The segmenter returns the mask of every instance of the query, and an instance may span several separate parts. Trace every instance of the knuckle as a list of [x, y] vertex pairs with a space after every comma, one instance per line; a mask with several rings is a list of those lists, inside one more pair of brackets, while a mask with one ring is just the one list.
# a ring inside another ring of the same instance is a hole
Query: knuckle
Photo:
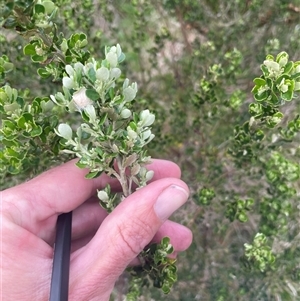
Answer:
[[[121, 240], [120, 246], [121, 252], [125, 255], [124, 253], [131, 255], [137, 256], [150, 241], [154, 235], [153, 231], [150, 225], [141, 219], [132, 219], [120, 224], [118, 227], [118, 233]], [[130, 252], [130, 254], [127, 253]]]

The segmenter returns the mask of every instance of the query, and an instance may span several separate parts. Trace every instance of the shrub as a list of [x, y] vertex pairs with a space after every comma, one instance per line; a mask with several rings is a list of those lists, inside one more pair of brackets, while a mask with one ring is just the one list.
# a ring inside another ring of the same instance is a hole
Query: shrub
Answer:
[[[79, 166], [90, 166], [90, 177], [97, 176], [105, 164], [106, 172], [116, 158], [116, 152], [105, 150], [105, 140], [100, 140], [93, 146], [93, 117], [102, 109], [106, 138], [113, 133], [107, 121], [118, 123], [122, 117], [129, 122], [124, 129], [144, 145], [152, 140], [147, 146], [149, 155], [176, 161], [183, 170], [183, 178], [190, 186], [193, 201], [174, 217], [192, 229], [194, 234], [194, 241], [190, 249], [178, 258], [178, 281], [169, 295], [162, 297], [157, 290], [144, 289], [142, 299], [189, 300], [298, 300], [300, 292], [300, 225], [300, 181], [300, 115], [299, 92], [300, 88], [299, 35], [299, 2], [282, 0], [262, 1], [223, 1], [165, 0], [160, 2], [144, 0], [120, 1], [43, 1], [9, 1], [2, 5], [0, 20], [1, 25], [0, 94], [2, 120], [1, 137], [1, 159], [2, 188], [14, 185], [76, 155], [81, 142], [87, 146], [86, 158], [81, 156]], [[139, 170], [148, 160], [142, 149], [131, 149], [118, 140], [124, 132], [110, 140], [116, 140], [115, 150], [140, 154], [128, 165]], [[108, 210], [115, 200], [108, 187], [97, 194]], [[106, 106], [93, 109], [88, 102], [97, 100], [102, 91]], [[143, 185], [150, 176], [146, 171], [139, 173], [138, 181]], [[94, 163], [92, 150], [104, 160]], [[75, 90], [78, 102], [69, 105]], [[106, 87], [94, 84], [100, 79], [106, 81]], [[117, 288], [123, 293], [124, 288], [121, 280]], [[155, 114], [155, 123], [149, 123], [153, 119], [151, 111]], [[114, 107], [117, 117], [108, 108]], [[112, 298], [118, 300], [117, 293]]]

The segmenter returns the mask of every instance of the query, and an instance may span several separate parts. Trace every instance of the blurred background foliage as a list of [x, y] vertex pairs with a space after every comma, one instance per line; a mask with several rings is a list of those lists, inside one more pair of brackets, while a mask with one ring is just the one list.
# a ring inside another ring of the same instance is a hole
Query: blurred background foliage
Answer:
[[[295, 99], [282, 105], [280, 109], [284, 116], [280, 124], [264, 130], [264, 136], [252, 136], [246, 141], [241, 137], [249, 137], [249, 104], [255, 102], [251, 91], [254, 86], [253, 79], [262, 75], [260, 67], [268, 53], [275, 56], [282, 51], [286, 51], [292, 61], [300, 60], [300, 0], [294, 0], [164, 0], [160, 1], [148, 0], [95, 0], [59, 0], [54, 2], [59, 7], [58, 28], [67, 37], [76, 32], [84, 32], [88, 38], [87, 48], [95, 58], [102, 58], [105, 45], [121, 44], [127, 60], [121, 67], [127, 77], [138, 83], [139, 91], [135, 105], [136, 109], [148, 108], [156, 113], [156, 121], [152, 132], [157, 135], [148, 149], [152, 157], [164, 158], [176, 162], [182, 168], [182, 177], [190, 186], [192, 199], [174, 218], [192, 229], [194, 236], [193, 244], [187, 252], [180, 254], [178, 259], [179, 279], [169, 296], [152, 289], [145, 290], [141, 300], [193, 300], [214, 301], [245, 300], [249, 301], [276, 300], [300, 300], [300, 142], [299, 126], [300, 98], [295, 95]], [[3, 28], [0, 32], [0, 55], [6, 54], [16, 67], [7, 77], [7, 83], [18, 89], [22, 90], [25, 98], [54, 94], [62, 84], [39, 78], [36, 72], [39, 65], [31, 63], [29, 57], [23, 55], [22, 49], [28, 41], [14, 31]], [[5, 176], [5, 187], [29, 177], [55, 163], [41, 157], [36, 170], [19, 177]], [[111, 300], [122, 300], [127, 281], [125, 275], [118, 284]], [[281, 134], [294, 119], [293, 137]], [[244, 244], [252, 245], [250, 256], [246, 256]], [[263, 238], [255, 236], [259, 232], [264, 234]]]

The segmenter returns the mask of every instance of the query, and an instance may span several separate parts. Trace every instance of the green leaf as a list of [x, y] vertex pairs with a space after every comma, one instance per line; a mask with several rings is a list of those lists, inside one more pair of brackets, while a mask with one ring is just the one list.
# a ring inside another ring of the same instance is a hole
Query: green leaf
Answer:
[[30, 136], [32, 137], [36, 137], [42, 134], [43, 130], [41, 126], [37, 126], [30, 132]]
[[38, 73], [40, 77], [44, 78], [48, 78], [51, 74], [44, 68], [40, 68], [37, 70], [37, 74]]
[[53, 115], [49, 117], [49, 122], [50, 126], [52, 129], [57, 127], [57, 126], [59, 122], [59, 120], [57, 116], [55, 115]]
[[55, 9], [55, 4], [51, 1], [43, 1], [43, 6], [45, 7], [45, 11], [48, 15], [49, 14]]
[[34, 62], [44, 62], [45, 61], [47, 57], [45, 56], [33, 55], [32, 57], [31, 55], [31, 60]]
[[107, 118], [108, 115], [109, 114], [105, 113], [100, 116], [100, 120], [99, 125], [103, 125]]
[[81, 163], [80, 160], [76, 163], [74, 164], [81, 169], [85, 168], [88, 166], [84, 163]]
[[24, 54], [27, 55], [31, 55], [31, 56], [36, 54], [35, 46], [31, 44], [27, 44], [23, 49]]
[[[4, 28], [9, 29], [13, 29], [18, 24], [16, 18], [14, 17], [10, 17], [8, 18], [7, 18], [2, 26]], [[19, 29], [24, 30], [24, 29], [20, 27]]]
[[294, 65], [295, 64], [291, 61], [287, 63], [284, 69], [284, 73], [287, 74], [289, 74], [292, 69], [293, 69]]
[[261, 86], [265, 86], [266, 85], [266, 81], [262, 78], [255, 78], [253, 81], [255, 84], [256, 85], [260, 87]]
[[90, 172], [86, 175], [85, 176], [86, 179], [90, 179], [95, 178], [99, 176], [104, 172], [102, 171], [97, 171], [93, 172]]
[[40, 4], [36, 4], [34, 7], [34, 13], [37, 14], [44, 14], [45, 12], [45, 8], [44, 6]]
[[7, 147], [18, 146], [18, 143], [14, 140], [1, 139], [1, 143]]
[[96, 77], [96, 72], [94, 68], [92, 67], [88, 70], [87, 74], [88, 78], [94, 83], [95, 82], [97, 78]]
[[99, 95], [97, 91], [93, 89], [87, 89], [85, 92], [86, 96], [90, 99], [94, 101], [98, 100], [99, 99]]
[[244, 221], [245, 223], [248, 219], [247, 215], [243, 212], [238, 215], [238, 219], [239, 221], [244, 223]]
[[273, 128], [280, 123], [283, 117], [283, 114], [280, 112], [275, 113], [272, 117], [271, 115], [267, 120], [267, 126], [271, 128]]

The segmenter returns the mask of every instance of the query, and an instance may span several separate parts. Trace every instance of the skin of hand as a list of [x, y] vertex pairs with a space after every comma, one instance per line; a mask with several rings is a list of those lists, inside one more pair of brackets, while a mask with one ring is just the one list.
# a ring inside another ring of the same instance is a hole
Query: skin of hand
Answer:
[[162, 160], [153, 160], [148, 169], [153, 170], [155, 175], [151, 183], [135, 192], [118, 205], [112, 213], [108, 215], [100, 206], [96, 198], [96, 189], [103, 189], [108, 182], [114, 191], [120, 190], [118, 183], [104, 174], [98, 178], [90, 180], [83, 178], [87, 171], [77, 168], [73, 160], [58, 167], [52, 169], [29, 181], [1, 192], [1, 256], [0, 260], [1, 268], [1, 288], [0, 299], [8, 301], [17, 300], [29, 301], [49, 299], [56, 221], [59, 214], [68, 212], [73, 210], [71, 255], [69, 287], [69, 300], [73, 301], [94, 300], [108, 300], [118, 278], [127, 267], [135, 262], [137, 256], [148, 243], [160, 241], [162, 237], [169, 236], [174, 247], [175, 254], [188, 248], [192, 240], [191, 231], [182, 225], [169, 221], [168, 217], [187, 201], [189, 192], [187, 185], [180, 180], [180, 170], [177, 165], [171, 162]]

